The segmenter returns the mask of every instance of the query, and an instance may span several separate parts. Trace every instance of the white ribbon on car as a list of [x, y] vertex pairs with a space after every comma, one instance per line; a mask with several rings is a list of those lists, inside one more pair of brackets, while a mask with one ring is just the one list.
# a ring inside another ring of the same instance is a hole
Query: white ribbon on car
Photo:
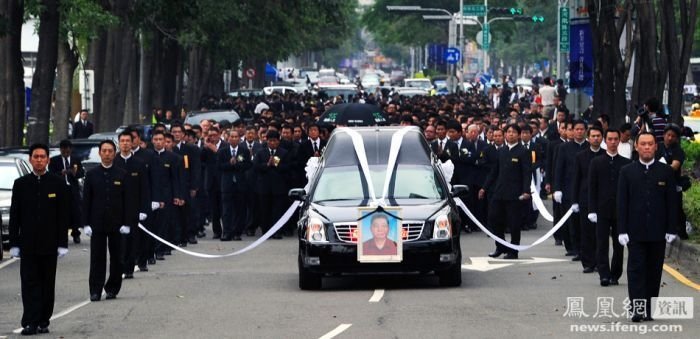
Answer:
[[497, 242], [511, 249], [519, 251], [523, 251], [535, 246], [543, 242], [554, 234], [560, 228], [565, 225], [566, 222], [573, 212], [571, 208], [567, 211], [560, 221], [551, 229], [541, 237], [529, 245], [515, 245], [495, 235], [489, 230], [481, 224], [479, 220], [478, 220], [461, 200], [460, 198], [455, 198], [455, 202], [474, 223], [486, 234]]
[[[352, 129], [348, 128], [340, 128], [340, 131], [347, 133], [351, 138], [360, 166], [367, 183], [369, 197], [371, 198], [374, 205], [380, 205], [380, 202], [377, 198], [374, 189], [373, 183], [370, 172], [366, 153], [362, 136], [356, 131]], [[381, 204], [383, 205], [383, 201]]]
[[150, 231], [140, 223], [138, 224], [139, 228], [152, 237], [157, 240], [173, 249], [189, 255], [201, 258], [221, 258], [239, 255], [249, 251], [257, 247], [270, 237], [286, 224], [286, 223], [291, 217], [296, 209], [301, 205], [301, 201], [294, 201], [292, 204], [279, 220], [265, 233], [259, 238], [248, 246], [234, 252], [226, 254], [216, 255], [195, 252], [181, 248], [180, 247], [169, 242]]

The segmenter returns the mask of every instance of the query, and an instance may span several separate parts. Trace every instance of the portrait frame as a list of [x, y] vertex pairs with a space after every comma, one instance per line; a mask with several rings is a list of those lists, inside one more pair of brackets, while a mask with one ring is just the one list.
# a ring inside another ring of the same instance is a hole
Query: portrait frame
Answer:
[[[358, 207], [357, 238], [357, 258], [360, 263], [400, 263], [403, 259], [403, 248], [401, 211], [401, 207], [383, 207], [380, 209], [372, 207]], [[388, 228], [385, 245], [379, 249], [374, 241], [375, 236], [372, 232], [372, 224], [373, 220], [381, 224], [381, 220], [376, 219], [383, 219], [388, 224]], [[382, 253], [383, 249], [388, 252]]]

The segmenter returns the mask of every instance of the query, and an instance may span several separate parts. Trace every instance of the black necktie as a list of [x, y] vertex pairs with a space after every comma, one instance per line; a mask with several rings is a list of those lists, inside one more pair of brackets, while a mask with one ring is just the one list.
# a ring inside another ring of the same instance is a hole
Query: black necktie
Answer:
[[65, 170], [69, 169], [70, 165], [69, 166], [68, 158], [66, 157], [62, 158], [64, 159], [64, 168]]
[[313, 147], [314, 153], [318, 152], [318, 147], [316, 141], [313, 141]]

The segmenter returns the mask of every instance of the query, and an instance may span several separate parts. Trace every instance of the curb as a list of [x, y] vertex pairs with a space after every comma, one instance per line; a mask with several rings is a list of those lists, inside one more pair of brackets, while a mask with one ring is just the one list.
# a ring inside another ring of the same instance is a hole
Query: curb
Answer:
[[666, 263], [678, 264], [681, 267], [684, 274], [696, 277], [700, 277], [700, 245], [694, 244], [681, 240], [676, 240], [671, 245], [666, 248]]

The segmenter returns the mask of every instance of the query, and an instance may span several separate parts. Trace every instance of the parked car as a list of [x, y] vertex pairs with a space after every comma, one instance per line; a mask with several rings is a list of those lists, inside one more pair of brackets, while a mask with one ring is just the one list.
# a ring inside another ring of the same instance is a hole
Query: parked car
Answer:
[[232, 110], [224, 110], [222, 111], [210, 111], [192, 112], [188, 113], [184, 123], [194, 125], [200, 125], [201, 121], [209, 119], [214, 120], [218, 122], [220, 121], [227, 120], [228, 122], [233, 123], [240, 120], [240, 115], [236, 111]]
[[73, 156], [81, 160], [83, 166], [86, 172], [91, 169], [97, 166], [101, 163], [101, 159], [99, 155], [99, 144], [104, 139], [71, 139], [72, 147], [72, 156]]
[[396, 93], [402, 96], [411, 97], [419, 95], [421, 96], [425, 96], [430, 95], [428, 91], [424, 89], [411, 87], [401, 87], [396, 89]]
[[[9, 226], [10, 210], [12, 194], [12, 188], [16, 179], [31, 172], [31, 168], [27, 161], [25, 160], [10, 156], [0, 156], [0, 212], [2, 224], [0, 235], [1, 235], [2, 242], [9, 241]], [[2, 246], [0, 243], [0, 260], [2, 257]]]
[[273, 93], [286, 94], [290, 92], [295, 93], [299, 92], [297, 87], [287, 86], [269, 86], [263, 88], [263, 91], [265, 95], [272, 95]]
[[356, 96], [358, 93], [357, 85], [350, 84], [348, 85], [321, 86], [319, 86], [318, 93], [319, 96], [327, 98], [331, 98], [340, 95], [342, 95], [345, 100], [347, 100], [349, 96]]
[[118, 137], [119, 133], [117, 132], [102, 132], [98, 133], [95, 133], [89, 136], [88, 139], [101, 141], [104, 140], [111, 140], [117, 144], [118, 146]]
[[402, 70], [392, 70], [390, 74], [390, 81], [392, 85], [398, 85], [402, 83], [404, 81], [405, 77], [405, 72]]
[[130, 126], [123, 125], [117, 128], [115, 132], [117, 135], [122, 132], [128, 127], [129, 127], [138, 131], [143, 141], [150, 142], [152, 135], [153, 129], [153, 125], [149, 124], [136, 124], [134, 125], [128, 125]]
[[[387, 176], [388, 159], [393, 136], [402, 129], [398, 127], [366, 127], [362, 128], [337, 128], [330, 137], [323, 156], [319, 161], [319, 166], [311, 177], [307, 192], [302, 188], [292, 189], [289, 193], [291, 198], [302, 202], [298, 224], [299, 244], [298, 265], [300, 289], [321, 289], [323, 276], [362, 273], [407, 272], [436, 273], [442, 286], [457, 286], [461, 284], [460, 218], [453, 197], [462, 196], [467, 190], [466, 186], [456, 185], [450, 189], [436, 158], [431, 152], [429, 145], [417, 127], [409, 127], [401, 142], [395, 169]], [[358, 256], [358, 207], [368, 207], [373, 198], [368, 186], [372, 183], [373, 191], [382, 193], [386, 176], [392, 179], [387, 188], [386, 201], [394, 208], [401, 208], [400, 233], [402, 248], [400, 262], [360, 262]], [[354, 153], [353, 131], [361, 136], [367, 160], [368, 172], [363, 171], [357, 157], [347, 155]], [[369, 173], [369, 179], [362, 173]]]
[[424, 78], [410, 78], [404, 80], [404, 87], [411, 87], [423, 89], [428, 91], [432, 88], [433, 84], [432, 84], [430, 79]]

